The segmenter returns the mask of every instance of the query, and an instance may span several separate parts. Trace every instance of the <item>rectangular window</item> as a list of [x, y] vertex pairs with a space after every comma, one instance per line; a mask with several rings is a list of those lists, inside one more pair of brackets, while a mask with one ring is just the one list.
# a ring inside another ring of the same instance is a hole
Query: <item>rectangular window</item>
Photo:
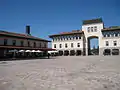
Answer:
[[71, 43], [71, 47], [73, 47], [73, 43]]
[[114, 46], [117, 46], [117, 41], [113, 41]]
[[109, 42], [107, 40], [106, 42], [106, 46], [109, 46]]
[[36, 46], [36, 42], [34, 42], [34, 49]]
[[16, 46], [16, 40], [13, 40], [12, 42], [13, 46]]
[[28, 40], [28, 48], [30, 46], [30, 42]]
[[44, 48], [47, 48], [47, 46], [45, 42], [44, 44]]
[[80, 43], [77, 43], [77, 47], [80, 47]]
[[54, 48], [56, 48], [56, 44], [54, 44]]
[[110, 34], [107, 34], [107, 37], [110, 37]]
[[118, 37], [118, 33], [115, 33], [115, 37]]
[[93, 27], [91, 27], [91, 32], [93, 32]]
[[21, 41], [21, 46], [24, 46], [24, 41]]
[[39, 47], [41, 48], [41, 43], [39, 43]]
[[106, 37], [106, 34], [103, 34], [103, 37]]
[[94, 31], [97, 32], [97, 26], [94, 26]]
[[88, 26], [87, 31], [90, 32], [90, 27], [89, 28]]
[[59, 48], [62, 48], [62, 44], [61, 45], [60, 43]]
[[76, 41], [78, 38], [78, 36], [76, 36]]
[[65, 46], [66, 49], [68, 47], [66, 43]]
[[5, 39], [4, 40], [4, 45], [7, 45], [7, 41], [9, 40]]

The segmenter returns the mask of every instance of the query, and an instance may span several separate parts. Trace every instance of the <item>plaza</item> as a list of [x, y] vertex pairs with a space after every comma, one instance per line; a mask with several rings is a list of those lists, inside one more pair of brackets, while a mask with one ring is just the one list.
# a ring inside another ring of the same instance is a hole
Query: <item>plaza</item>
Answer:
[[0, 61], [0, 90], [120, 90], [120, 63], [119, 56], [106, 56], [102, 57], [98, 56], [61, 56], [57, 57], [52, 57], [49, 59], [40, 59], [26, 60], [6, 61]]

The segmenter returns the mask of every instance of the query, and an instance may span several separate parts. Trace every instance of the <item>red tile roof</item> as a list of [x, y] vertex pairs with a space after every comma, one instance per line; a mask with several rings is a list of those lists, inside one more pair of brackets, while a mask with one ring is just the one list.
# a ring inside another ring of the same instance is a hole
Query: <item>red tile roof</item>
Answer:
[[102, 31], [107, 31], [118, 30], [120, 31], [120, 27], [116, 28], [109, 28], [111, 27], [102, 29]]
[[82, 34], [84, 32], [81, 30], [74, 30], [71, 32], [62, 32], [59, 34], [49, 35], [50, 38], [56, 36], [69, 35], [78, 34]]
[[17, 37], [21, 38], [30, 39], [42, 41], [45, 41], [50, 42], [50, 41], [36, 37], [30, 35], [17, 33], [9, 32], [0, 30], [0, 35], [4, 35], [13, 37]]

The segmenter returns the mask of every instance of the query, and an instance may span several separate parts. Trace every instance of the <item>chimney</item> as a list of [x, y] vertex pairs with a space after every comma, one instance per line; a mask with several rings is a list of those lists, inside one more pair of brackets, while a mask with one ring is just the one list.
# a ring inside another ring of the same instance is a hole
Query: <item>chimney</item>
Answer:
[[26, 33], [27, 35], [31, 35], [30, 32], [30, 26], [27, 25], [26, 28]]

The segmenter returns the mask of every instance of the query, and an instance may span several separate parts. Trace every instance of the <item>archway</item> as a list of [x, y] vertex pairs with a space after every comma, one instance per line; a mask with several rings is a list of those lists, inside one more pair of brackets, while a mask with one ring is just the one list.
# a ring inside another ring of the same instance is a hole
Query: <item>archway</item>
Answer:
[[99, 55], [99, 41], [97, 36], [90, 36], [92, 37], [88, 37], [88, 55]]
[[105, 49], [103, 53], [105, 55], [111, 55], [111, 49]]
[[112, 55], [119, 55], [119, 49], [112, 49]]
[[75, 54], [75, 50], [70, 50], [70, 56], [74, 56]]
[[80, 50], [76, 50], [76, 55], [78, 56], [82, 54], [82, 51]]
[[59, 51], [59, 55], [62, 56], [63, 55], [63, 51]]
[[64, 56], [68, 56], [69, 55], [69, 51], [67, 50], [64, 51]]

